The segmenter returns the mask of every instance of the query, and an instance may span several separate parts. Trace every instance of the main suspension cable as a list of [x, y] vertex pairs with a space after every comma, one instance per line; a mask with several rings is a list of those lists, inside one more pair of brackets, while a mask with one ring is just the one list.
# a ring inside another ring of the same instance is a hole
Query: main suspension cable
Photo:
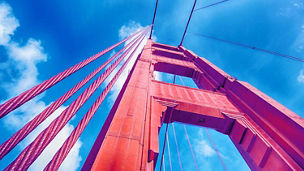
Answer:
[[0, 150], [0, 159], [1, 159], [8, 153], [21, 141], [39, 125], [56, 110], [65, 102], [94, 77], [101, 71], [118, 56], [126, 49], [130, 48], [130, 47], [136, 40], [140, 38], [140, 35], [139, 35], [135, 38], [124, 47], [121, 50], [111, 57], [104, 63], [99, 67], [91, 73], [62, 96], [59, 98], [49, 106], [40, 113], [37, 115], [22, 128], [18, 131], [9, 139], [2, 144], [1, 143]]
[[273, 51], [260, 48], [253, 46], [248, 45], [236, 42], [231, 41], [218, 38], [199, 33], [189, 33], [191, 34], [203, 37], [209, 39], [211, 39], [222, 42], [229, 44], [231, 44], [242, 47], [248, 48], [254, 50], [259, 51], [270, 54], [286, 58], [297, 61], [302, 62], [304, 62], [304, 58], [297, 57], [280, 53], [278, 52]]
[[[46, 147], [67, 123], [76, 113], [104, 81], [112, 72], [125, 57], [129, 53], [125, 51], [124, 55], [122, 55], [101, 75], [97, 79], [80, 95], [70, 104], [68, 108], [67, 108], [45, 129], [37, 136], [35, 140], [22, 151], [19, 155], [5, 170], [9, 170], [19, 168], [17, 169], [25, 170], [33, 163]], [[147, 34], [146, 30], [143, 34]], [[131, 50], [135, 44], [133, 44]], [[138, 40], [137, 39], [136, 44]]]
[[10, 99], [1, 105], [0, 106], [0, 118], [4, 117], [5, 116], [9, 113], [25, 103], [43, 92], [49, 88], [53, 86], [67, 77], [76, 72], [87, 65], [99, 58], [113, 49], [118, 46], [130, 39], [139, 33], [142, 32], [142, 29], [123, 40], [98, 53], [98, 54], [92, 56], [77, 64], [62, 72], [39, 84], [15, 97]]
[[53, 158], [45, 168], [44, 170], [58, 170], [61, 164], [64, 160], [78, 139], [89, 122], [96, 112], [111, 89], [122, 73], [133, 56], [136, 52], [137, 48], [139, 47], [145, 36], [142, 36], [136, 47], [134, 48], [132, 53], [130, 54], [128, 58], [106, 87], [98, 98], [90, 108], [68, 138], [54, 156]]

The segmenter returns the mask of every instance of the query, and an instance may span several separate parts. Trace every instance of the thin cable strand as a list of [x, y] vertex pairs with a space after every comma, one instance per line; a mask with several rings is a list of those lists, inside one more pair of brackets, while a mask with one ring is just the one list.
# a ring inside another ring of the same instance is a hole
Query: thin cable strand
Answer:
[[220, 1], [209, 5], [198, 8], [193, 11], [196, 11], [201, 10], [206, 8], [214, 6], [228, 1], [230, 0], [222, 0], [224, 1]]
[[227, 171], [227, 169], [221, 157], [215, 144], [212, 138], [207, 129], [204, 128], [206, 132], [208, 137], [212, 144], [214, 149], [215, 150], [218, 157], [225, 171]]
[[152, 21], [151, 30], [149, 38], [150, 40], [152, 37], [153, 31], [155, 19], [158, 5], [158, 1], [160, 0], [156, 0], [156, 5], [155, 6], [154, 13]]
[[[173, 111], [173, 107], [170, 112], [170, 114], [168, 122], [166, 126], [165, 135], [164, 143], [162, 153], [162, 159], [164, 158], [164, 152], [166, 145], [166, 140], [168, 129], [169, 123], [170, 123]], [[161, 159], [160, 171], [162, 167], [162, 160]]]
[[161, 171], [163, 163], [164, 154], [166, 145], [166, 140], [167, 136], [168, 126], [169, 125], [167, 122], [165, 133], [164, 143], [162, 144], [164, 144], [163, 147], [162, 154], [162, 158], [160, 167], [160, 171]]
[[[187, 140], [188, 140], [188, 142], [191, 152], [193, 160], [195, 164], [196, 170], [198, 171], [198, 167], [195, 157], [192, 147], [190, 142], [190, 138], [189, 138], [185, 124], [183, 124]], [[184, 80], [183, 82], [181, 75], [180, 77], [179, 75], [179, 79], [181, 80], [183, 86], [185, 86]]]
[[175, 130], [174, 123], [172, 123], [172, 126], [174, 138], [177, 151], [179, 164], [180, 168], [180, 170], [184, 170], [182, 168], [182, 162], [181, 161], [179, 149], [176, 136]]
[[257, 51], [259, 51], [270, 54], [282, 57], [297, 61], [302, 62], [304, 62], [304, 58], [297, 57], [280, 53], [278, 52], [273, 51], [260, 48], [257, 47], [244, 44], [231, 41], [218, 38], [211, 36], [210, 36], [203, 34], [195, 33], [191, 33], [191, 34], [199, 36], [206, 38], [211, 39], [222, 42], [229, 44], [237, 45], [238, 46], [247, 48]]
[[187, 22], [186, 27], [184, 32], [179, 46], [182, 46], [183, 42], [184, 39], [189, 25], [193, 12], [194, 11], [197, 0], [194, 0], [194, 3], [189, 17]]
[[190, 142], [190, 138], [189, 138], [187, 130], [185, 124], [183, 124], [184, 129], [188, 143], [188, 144], [190, 148], [193, 160], [195, 164], [196, 170], [197, 171], [198, 171], [198, 167], [195, 157], [192, 147], [191, 143]]
[[164, 158], [163, 159], [163, 170], [166, 171], [166, 166]]
[[170, 145], [169, 139], [168, 136], [169, 138], [169, 133], [166, 134], [168, 134], [166, 138], [167, 143], [168, 147], [168, 151], [169, 161], [170, 167], [170, 171], [172, 171], [172, 163], [171, 158]]

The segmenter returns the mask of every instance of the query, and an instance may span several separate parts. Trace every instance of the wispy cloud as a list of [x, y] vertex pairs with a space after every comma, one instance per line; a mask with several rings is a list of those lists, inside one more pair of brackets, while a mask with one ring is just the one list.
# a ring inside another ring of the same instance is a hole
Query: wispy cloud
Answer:
[[298, 82], [303, 83], [304, 83], [304, 69], [302, 69], [299, 74], [297, 78]]
[[19, 27], [19, 23], [12, 13], [12, 9], [11, 8], [8, 4], [4, 3], [1, 3], [0, 6], [0, 45], [5, 45], [10, 41], [11, 37], [14, 33], [17, 27]]
[[[43, 52], [43, 48], [40, 41], [33, 39], [29, 39], [24, 46], [20, 46], [19, 43], [11, 42], [5, 46], [8, 52], [8, 59], [6, 63], [8, 69], [16, 68], [12, 71], [19, 74], [11, 77], [11, 82], [3, 83], [4, 88], [9, 90], [9, 96], [15, 96], [24, 91], [34, 86], [39, 82], [37, 78], [38, 74], [38, 70], [36, 64], [47, 61], [47, 55]], [[7, 68], [2, 68], [3, 71]]]
[[201, 155], [207, 157], [211, 157], [215, 155], [215, 152], [208, 142], [204, 139], [203, 129], [200, 129], [198, 133], [199, 134], [199, 138], [194, 139], [195, 144], [194, 147], [195, 150], [197, 154], [201, 156]]
[[[45, 167], [59, 149], [63, 144], [65, 139], [70, 135], [74, 128], [74, 126], [70, 124], [67, 124], [58, 134], [41, 154], [37, 160], [33, 163], [29, 169], [30, 170], [38, 171]], [[81, 159], [82, 159], [79, 153], [79, 150], [82, 144], [82, 142], [78, 140], [75, 144], [66, 158], [62, 164], [59, 170], [64, 170], [68, 171], [71, 170], [75, 170], [79, 167]], [[23, 142], [22, 146], [25, 147], [33, 141], [50, 123], [60, 115], [60, 113], [66, 109], [66, 106], [61, 106], [63, 107], [58, 108], [53, 114], [38, 127], [26, 138], [24, 144]]]
[[198, 141], [198, 142], [196, 146], [196, 152], [201, 155], [208, 157], [210, 157], [214, 155], [215, 153], [215, 152], [212, 148], [208, 143], [206, 140], [202, 140]]
[[[127, 24], [122, 26], [119, 30], [119, 38], [122, 39], [123, 39], [140, 30], [143, 28], [144, 28], [140, 23], [133, 21], [129, 21]], [[155, 43], [157, 41], [157, 37], [154, 35], [152, 35], [152, 39]]]
[[119, 38], [122, 39], [123, 39], [138, 31], [144, 27], [139, 23], [134, 21], [131, 21], [127, 24], [122, 26], [119, 30]]
[[[47, 61], [47, 55], [44, 51], [40, 41], [30, 38], [25, 45], [22, 45], [18, 42], [11, 40], [14, 33], [19, 25], [19, 21], [15, 17], [10, 6], [6, 3], [0, 3], [0, 45], [3, 46], [7, 54], [7, 59], [0, 63], [0, 86], [7, 94], [8, 99], [15, 96], [39, 83], [38, 77], [39, 73], [37, 66], [38, 63]], [[19, 129], [27, 122], [33, 118], [37, 114], [47, 107], [44, 101], [41, 100], [43, 93], [41, 95], [28, 102], [16, 110], [5, 117], [2, 121], [7, 128], [15, 131]], [[59, 133], [52, 142], [48, 145], [46, 149], [38, 158], [29, 169], [32, 170], [42, 170], [52, 158], [55, 153], [61, 146], [65, 140], [70, 134], [74, 128], [72, 124], [67, 124]], [[61, 166], [60, 170], [76, 170], [79, 166], [81, 159], [79, 152], [82, 143], [79, 139]], [[40, 125], [18, 146], [21, 151], [36, 138], [41, 131], [43, 131], [66, 107], [62, 106], [54, 112], [51, 116]]]

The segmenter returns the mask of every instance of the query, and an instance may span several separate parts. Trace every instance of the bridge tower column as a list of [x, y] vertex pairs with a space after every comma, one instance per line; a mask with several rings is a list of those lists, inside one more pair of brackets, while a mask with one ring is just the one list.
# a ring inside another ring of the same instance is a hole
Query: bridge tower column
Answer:
[[[256, 170], [300, 170], [304, 168], [304, 123], [303, 119], [247, 83], [237, 80], [224, 72], [205, 59], [198, 56], [181, 46], [176, 47], [155, 43], [149, 39], [130, 72], [126, 81], [84, 165], [83, 169], [102, 170], [154, 170], [159, 152], [159, 130], [163, 123], [180, 122], [200, 126], [209, 127], [229, 136], [232, 141], [251, 169]], [[158, 71], [193, 78], [199, 89], [176, 85], [154, 80], [153, 71]]]

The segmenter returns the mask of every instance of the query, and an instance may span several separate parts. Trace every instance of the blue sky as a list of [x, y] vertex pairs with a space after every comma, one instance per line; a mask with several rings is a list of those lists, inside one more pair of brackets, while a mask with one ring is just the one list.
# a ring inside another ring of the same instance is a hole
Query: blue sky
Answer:
[[[111, 0], [61, 1], [57, 0], [49, 1], [26, 0], [22, 1], [0, 1], [0, 101], [6, 100], [52, 76], [119, 41], [126, 34], [135, 30], [139, 27], [151, 24], [155, 1], [151, 0]], [[304, 58], [304, 4], [302, 0], [231, 0], [220, 5], [194, 12], [184, 43], [185, 47], [206, 58], [229, 74], [241, 80], [246, 81], [298, 114], [304, 118], [304, 90], [304, 64], [283, 58], [211, 40], [196, 36], [190, 33], [202, 33], [221, 38]], [[74, 85], [75, 80], [79, 80], [103, 62], [110, 55], [106, 56], [88, 67], [55, 86], [17, 111], [1, 120], [1, 130], [0, 143], [2, 143], [27, 121]], [[193, 2], [180, 0], [170, 1], [160, 0], [155, 23], [155, 35], [158, 42], [178, 46], [185, 27]], [[83, 163], [98, 133], [115, 97], [115, 93], [106, 99], [90, 123], [61, 169], [79, 170]], [[196, 156], [199, 161], [200, 168], [208, 170], [221, 170], [221, 166], [203, 129], [191, 126], [187, 126], [191, 141], [196, 149]], [[228, 138], [214, 131], [210, 131], [229, 170], [249, 170]], [[35, 136], [47, 123], [41, 126], [0, 162], [0, 169], [5, 168]], [[97, 98], [98, 91], [77, 114], [57, 138], [64, 139], [73, 129], [92, 102]], [[188, 163], [192, 161], [189, 150], [182, 150], [184, 169], [192, 170], [195, 166]], [[182, 125], [176, 124], [177, 135], [180, 140], [181, 147], [187, 147], [183, 132]], [[171, 127], [169, 132], [172, 157], [176, 160], [174, 167], [178, 170], [178, 166], [172, 133]], [[213, 0], [198, 0], [197, 8], [216, 1]], [[55, 112], [59, 114], [75, 98], [74, 96]], [[162, 81], [172, 82], [172, 76], [162, 74]], [[194, 86], [193, 81], [183, 78], [188, 86]], [[30, 169], [39, 170], [39, 161]], [[45, 153], [41, 159], [49, 157], [50, 153]], [[163, 130], [159, 139], [163, 142]], [[56, 143], [48, 149], [56, 149]]]

